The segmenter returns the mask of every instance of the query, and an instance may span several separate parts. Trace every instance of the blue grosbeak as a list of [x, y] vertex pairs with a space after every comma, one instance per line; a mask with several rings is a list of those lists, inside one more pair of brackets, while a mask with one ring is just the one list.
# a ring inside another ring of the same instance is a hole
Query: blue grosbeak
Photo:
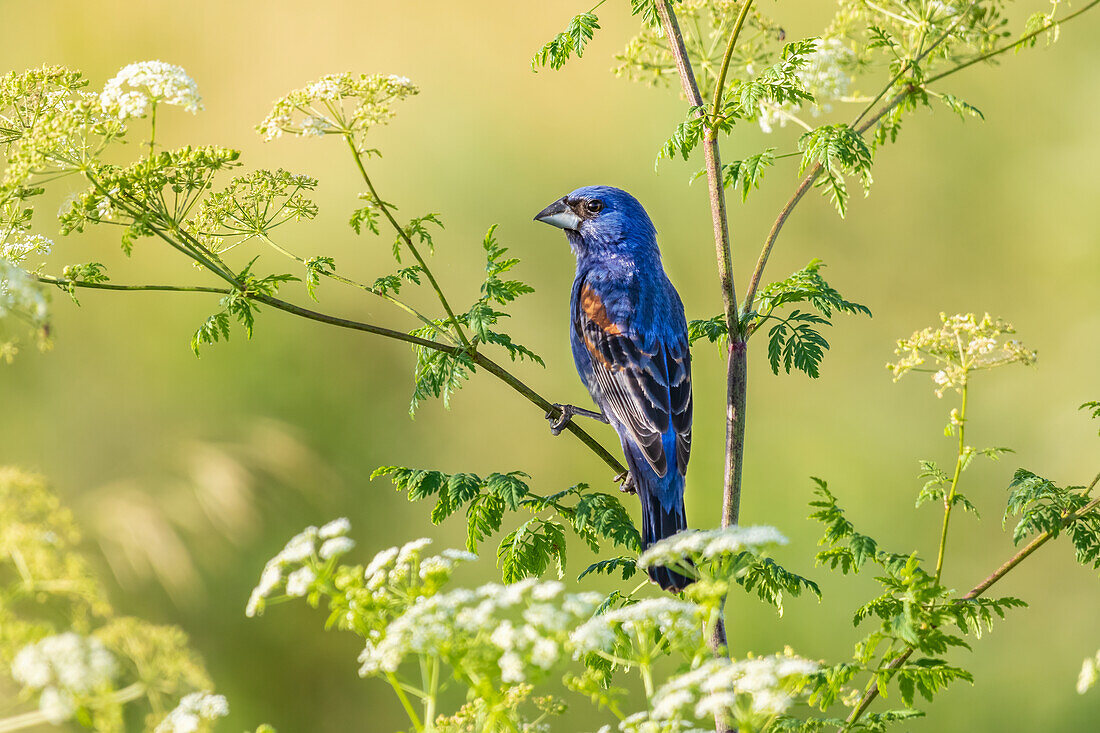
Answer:
[[[642, 507], [642, 549], [685, 528], [684, 483], [691, 442], [692, 406], [689, 341], [682, 302], [663, 270], [654, 226], [641, 204], [626, 191], [604, 185], [580, 188], [542, 210], [534, 219], [563, 229], [578, 262], [571, 298], [571, 345], [576, 367], [600, 413], [564, 405], [552, 428], [556, 434], [577, 413], [609, 422], [620, 438], [629, 471], [623, 490], [635, 490]], [[651, 579], [666, 590], [681, 591], [691, 580], [664, 567], [650, 567]]]

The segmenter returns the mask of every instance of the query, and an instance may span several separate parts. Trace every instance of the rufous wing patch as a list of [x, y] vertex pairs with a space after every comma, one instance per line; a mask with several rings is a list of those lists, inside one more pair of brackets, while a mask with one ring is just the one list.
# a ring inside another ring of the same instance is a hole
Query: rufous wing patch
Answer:
[[580, 295], [582, 309], [590, 321], [607, 334], [614, 336], [622, 335], [622, 331], [618, 325], [612, 322], [600, 297], [592, 288], [585, 284]]

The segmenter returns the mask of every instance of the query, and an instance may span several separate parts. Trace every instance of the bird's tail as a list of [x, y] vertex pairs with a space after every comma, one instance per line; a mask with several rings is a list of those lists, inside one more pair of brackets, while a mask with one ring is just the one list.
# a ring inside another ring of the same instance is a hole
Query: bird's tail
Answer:
[[[683, 478], [674, 470], [670, 470], [671, 476], [659, 478], [648, 471], [644, 477], [636, 475], [636, 483], [642, 511], [642, 531], [641, 535], [643, 551], [655, 542], [671, 536], [687, 527], [686, 515], [683, 499]], [[670, 592], [680, 592], [695, 580], [663, 566], [648, 567], [648, 576], [663, 589]], [[666, 483], [676, 483], [676, 486], [665, 486]]]

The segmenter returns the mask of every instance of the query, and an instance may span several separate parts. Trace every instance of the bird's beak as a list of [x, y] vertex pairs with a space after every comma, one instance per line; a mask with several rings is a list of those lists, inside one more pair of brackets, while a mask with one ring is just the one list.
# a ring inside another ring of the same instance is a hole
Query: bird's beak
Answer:
[[577, 230], [581, 223], [581, 218], [574, 213], [568, 205], [565, 198], [563, 198], [549, 205], [535, 216], [534, 220], [549, 224], [567, 230]]

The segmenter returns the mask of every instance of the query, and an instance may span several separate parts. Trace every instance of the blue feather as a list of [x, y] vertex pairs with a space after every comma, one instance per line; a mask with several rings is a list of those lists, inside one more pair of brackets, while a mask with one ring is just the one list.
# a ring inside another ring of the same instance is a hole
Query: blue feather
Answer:
[[[578, 262], [571, 298], [571, 345], [576, 367], [595, 401], [618, 435], [641, 502], [643, 548], [685, 528], [684, 481], [690, 449], [692, 411], [689, 350], [686, 321], [681, 300], [663, 270], [654, 225], [640, 203], [627, 192], [605, 185], [578, 189], [546, 209], [536, 218], [563, 227]], [[690, 580], [664, 568], [650, 568], [650, 578], [668, 590], [681, 590]]]

